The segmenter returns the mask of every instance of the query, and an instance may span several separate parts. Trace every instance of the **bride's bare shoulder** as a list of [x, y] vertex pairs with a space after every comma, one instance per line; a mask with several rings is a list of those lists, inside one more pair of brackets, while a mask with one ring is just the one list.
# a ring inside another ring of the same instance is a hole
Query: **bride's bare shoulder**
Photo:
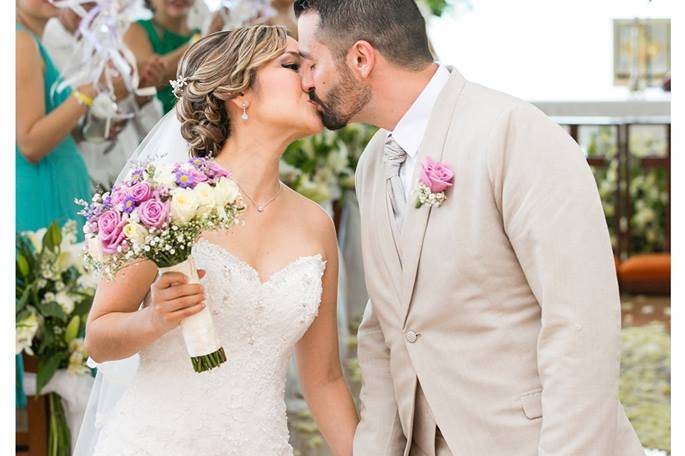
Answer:
[[292, 209], [303, 226], [313, 235], [320, 239], [322, 243], [326, 244], [336, 239], [336, 233], [334, 221], [322, 206], [306, 197], [289, 188], [286, 188]]

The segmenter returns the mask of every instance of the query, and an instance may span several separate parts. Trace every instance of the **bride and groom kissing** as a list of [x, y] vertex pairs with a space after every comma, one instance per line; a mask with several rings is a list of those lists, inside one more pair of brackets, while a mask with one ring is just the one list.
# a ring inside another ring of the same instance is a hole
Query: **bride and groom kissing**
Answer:
[[[98, 456], [291, 455], [284, 398], [285, 378], [290, 355], [296, 356], [302, 390], [322, 434], [335, 455], [383, 456], [640, 455], [642, 448], [618, 400], [620, 307], [610, 240], [594, 179], [577, 144], [557, 125], [528, 103], [468, 81], [454, 68], [433, 62], [423, 17], [413, 0], [296, 0], [299, 44], [280, 27], [254, 26], [208, 35], [189, 48], [179, 66], [176, 115], [190, 156], [209, 158], [231, 171], [248, 203], [243, 223], [227, 232], [209, 232], [192, 250], [204, 283], [191, 285], [181, 273], [159, 274], [153, 263], [142, 262], [123, 269], [113, 281], [101, 280], [87, 325], [86, 348], [96, 362], [118, 361], [139, 352], [141, 363], [130, 386], [106, 418], [90, 454]], [[358, 355], [363, 377], [359, 419], [339, 361], [336, 310], [338, 254], [334, 224], [318, 206], [283, 186], [278, 179], [278, 160], [289, 143], [327, 128], [340, 129], [352, 121], [380, 127], [361, 157], [356, 174], [365, 278], [370, 298], [358, 334]], [[207, 374], [196, 374], [188, 363], [178, 324], [206, 307], [211, 310], [229, 362]]]

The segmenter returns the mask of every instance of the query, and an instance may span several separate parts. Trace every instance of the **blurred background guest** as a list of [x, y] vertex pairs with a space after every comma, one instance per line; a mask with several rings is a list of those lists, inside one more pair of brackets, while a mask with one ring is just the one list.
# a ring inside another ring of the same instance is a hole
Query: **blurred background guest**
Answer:
[[272, 0], [271, 5], [276, 14], [267, 22], [272, 25], [282, 25], [286, 27], [291, 35], [297, 40], [297, 21], [295, 17], [293, 8], [294, 0]]
[[[272, 10], [272, 16], [265, 20], [263, 16], [257, 14], [251, 23], [265, 23], [271, 25], [281, 25], [286, 27], [290, 35], [297, 39], [297, 22], [295, 17], [293, 8], [294, 0], [271, 0], [270, 6]], [[209, 28], [208, 33], [220, 31], [225, 27], [224, 17], [231, 14], [230, 9], [227, 8], [223, 10], [221, 8], [213, 14]]]
[[[109, 189], [113, 183], [129, 157], [146, 134], [162, 116], [162, 106], [155, 96], [142, 97], [130, 95], [126, 100], [122, 100], [119, 104], [123, 111], [136, 113], [130, 121], [120, 121], [120, 130], [107, 141], [100, 143], [81, 141], [78, 145], [87, 167], [90, 178], [97, 188]], [[44, 45], [57, 69], [62, 72], [68, 67], [81, 36], [79, 32], [81, 17], [70, 8], [61, 8], [57, 17], [50, 19], [45, 28], [43, 39]], [[156, 85], [164, 76], [165, 67], [160, 58], [150, 58], [141, 66], [139, 87], [143, 88]], [[87, 12], [98, 3], [90, 2], [82, 5]]]
[[153, 18], [140, 20], [130, 26], [124, 37], [124, 42], [131, 50], [138, 61], [139, 71], [143, 71], [146, 65], [158, 65], [155, 61], [159, 61], [163, 68], [154, 84], [158, 88], [157, 97], [161, 102], [164, 114], [174, 107], [176, 100], [169, 81], [176, 79], [177, 65], [188, 46], [201, 37], [201, 32], [199, 28], [191, 28], [189, 21], [189, 16], [195, 0], [146, 0], [146, 6], [153, 11]]
[[[17, 0], [16, 5], [16, 189], [16, 231], [35, 230], [46, 227], [56, 220], [62, 223], [74, 218], [80, 227], [84, 221], [77, 213], [79, 209], [74, 203], [75, 198], [90, 199], [90, 184], [86, 167], [71, 132], [78, 127], [80, 118], [88, 111], [88, 103], [95, 95], [95, 88], [90, 84], [79, 87], [75, 90], [67, 89], [59, 92], [54, 89], [61, 76], [40, 40], [49, 19], [57, 15], [58, 9], [46, 0]], [[21, 408], [27, 404], [21, 388], [21, 358], [17, 356], [17, 403]], [[121, 80], [116, 80], [117, 95], [125, 95], [125, 88]]]

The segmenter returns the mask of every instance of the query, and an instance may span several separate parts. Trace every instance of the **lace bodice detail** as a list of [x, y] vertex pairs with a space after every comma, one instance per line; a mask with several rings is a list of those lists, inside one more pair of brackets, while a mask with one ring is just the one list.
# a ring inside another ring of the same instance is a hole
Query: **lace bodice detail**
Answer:
[[194, 246], [193, 256], [198, 267], [207, 271], [203, 282], [207, 293], [207, 304], [213, 316], [215, 326], [229, 361], [211, 372], [199, 374], [193, 372], [180, 329], [170, 332], [140, 353], [140, 366], [133, 386], [127, 391], [103, 429], [96, 451], [96, 456], [159, 455], [180, 456], [201, 454], [205, 456], [250, 455], [292, 456], [288, 433], [284, 395], [288, 363], [296, 343], [304, 334], [318, 314], [325, 263], [320, 255], [301, 257], [270, 276], [266, 282], [262, 282], [256, 270], [221, 247], [203, 239]]

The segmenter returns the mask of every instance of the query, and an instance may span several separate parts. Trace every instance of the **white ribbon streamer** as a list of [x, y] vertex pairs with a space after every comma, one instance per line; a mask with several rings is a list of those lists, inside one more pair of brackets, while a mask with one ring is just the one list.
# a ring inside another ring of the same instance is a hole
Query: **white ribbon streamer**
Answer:
[[[120, 75], [129, 92], [142, 96], [150, 96], [156, 93], [155, 87], [139, 88], [140, 78], [137, 68], [137, 63], [134, 55], [123, 42], [123, 34], [135, 20], [139, 11], [139, 0], [98, 0], [93, 8], [88, 11], [81, 5], [92, 2], [92, 0], [51, 0], [52, 4], [61, 8], [70, 8], [82, 18], [78, 31], [82, 38], [74, 52], [71, 63], [63, 72], [64, 80], [52, 90], [60, 91], [67, 87], [74, 87], [91, 83], [99, 93], [106, 92], [113, 94], [112, 78]], [[121, 120], [120, 117], [112, 120]]]

